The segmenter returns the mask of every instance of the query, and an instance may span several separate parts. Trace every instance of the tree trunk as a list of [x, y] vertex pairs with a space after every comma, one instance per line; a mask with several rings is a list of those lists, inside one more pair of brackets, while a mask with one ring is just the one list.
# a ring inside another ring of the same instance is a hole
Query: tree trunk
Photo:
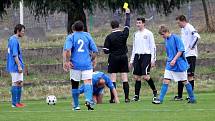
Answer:
[[74, 22], [79, 20], [83, 22], [84, 24], [84, 31], [87, 31], [87, 29], [86, 16], [84, 10], [80, 8], [84, 8], [82, 7], [78, 6], [80, 7], [76, 7], [76, 9], [71, 11], [68, 11], [68, 19], [67, 30], [68, 34], [72, 32], [72, 28], [71, 30], [72, 26], [73, 23], [74, 25]]
[[205, 15], [206, 25], [207, 31], [210, 31], [211, 29], [210, 23], [209, 20], [209, 16], [207, 8], [206, 0], [202, 0], [204, 11]]

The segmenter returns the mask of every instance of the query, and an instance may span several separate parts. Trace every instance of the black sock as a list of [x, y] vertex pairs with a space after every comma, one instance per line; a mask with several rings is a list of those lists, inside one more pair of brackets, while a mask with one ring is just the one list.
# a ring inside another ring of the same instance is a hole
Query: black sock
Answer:
[[183, 89], [184, 85], [182, 81], [178, 81], [178, 97], [181, 98], [182, 98], [183, 93]]
[[153, 92], [154, 97], [158, 96], [157, 95], [157, 91], [156, 88], [154, 84], [154, 80], [153, 82], [152, 78], [148, 79], [150, 80], [146, 80]]
[[75, 81], [72, 79], [71, 78], [72, 89], [78, 89], [79, 87], [79, 81]]
[[139, 97], [141, 86], [141, 81], [136, 80], [135, 85], [135, 95], [137, 95]]
[[[110, 89], [111, 99], [112, 100], [114, 100], [114, 96], [111, 90]], [[113, 82], [113, 84], [116, 90], [116, 82]]]
[[125, 96], [125, 99], [129, 99], [129, 86], [128, 82], [123, 82], [123, 88]]
[[193, 91], [194, 89], [194, 80], [189, 81], [190, 85], [191, 83], [192, 89]]

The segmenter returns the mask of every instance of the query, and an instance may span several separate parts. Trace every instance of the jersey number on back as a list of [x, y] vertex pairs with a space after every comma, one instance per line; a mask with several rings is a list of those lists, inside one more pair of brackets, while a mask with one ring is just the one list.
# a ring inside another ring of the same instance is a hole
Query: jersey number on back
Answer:
[[84, 41], [80, 39], [78, 41], [78, 45], [80, 45], [78, 49], [78, 52], [84, 52], [83, 45], [84, 47]]

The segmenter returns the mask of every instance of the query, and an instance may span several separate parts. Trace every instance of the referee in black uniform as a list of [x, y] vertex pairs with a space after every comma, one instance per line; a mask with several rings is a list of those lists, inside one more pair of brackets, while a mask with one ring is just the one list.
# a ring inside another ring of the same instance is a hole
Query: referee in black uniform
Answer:
[[[126, 9], [126, 18], [124, 30], [122, 32], [119, 28], [119, 22], [115, 20], [111, 21], [112, 33], [107, 36], [105, 40], [104, 47], [103, 49], [105, 54], [109, 54], [108, 63], [108, 73], [112, 74], [111, 75], [111, 80], [112, 80], [115, 87], [116, 87], [116, 73], [121, 73], [121, 77], [123, 84], [123, 88], [125, 96], [125, 101], [126, 103], [130, 102], [129, 95], [129, 86], [127, 73], [129, 72], [128, 64], [128, 60], [127, 51], [128, 53], [127, 44], [127, 39], [129, 35], [130, 19], [130, 10], [128, 9]], [[112, 93], [111, 92], [111, 96], [110, 103], [114, 103], [114, 97]]]

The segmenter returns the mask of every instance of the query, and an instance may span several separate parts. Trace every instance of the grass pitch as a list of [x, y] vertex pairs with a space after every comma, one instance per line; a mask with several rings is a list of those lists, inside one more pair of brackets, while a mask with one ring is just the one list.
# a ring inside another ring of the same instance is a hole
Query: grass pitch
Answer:
[[137, 102], [132, 102], [128, 104], [124, 103], [122, 98], [120, 104], [108, 104], [107, 97], [104, 104], [96, 105], [95, 111], [87, 111], [85, 106], [83, 105], [84, 101], [81, 98], [81, 111], [72, 111], [71, 104], [71, 100], [65, 99], [59, 99], [57, 105], [53, 106], [50, 106], [45, 103], [45, 100], [39, 101], [24, 101], [27, 106], [21, 109], [15, 108], [11, 108], [10, 102], [0, 102], [0, 121], [49, 121], [86, 121], [215, 121], [215, 102], [214, 104], [215, 97], [215, 93], [202, 93], [200, 94], [196, 94], [198, 100], [197, 104], [187, 104], [186, 101], [175, 102], [170, 100], [174, 95], [167, 95], [163, 104], [159, 105], [153, 105], [151, 102], [151, 97], [141, 97], [141, 101]]

